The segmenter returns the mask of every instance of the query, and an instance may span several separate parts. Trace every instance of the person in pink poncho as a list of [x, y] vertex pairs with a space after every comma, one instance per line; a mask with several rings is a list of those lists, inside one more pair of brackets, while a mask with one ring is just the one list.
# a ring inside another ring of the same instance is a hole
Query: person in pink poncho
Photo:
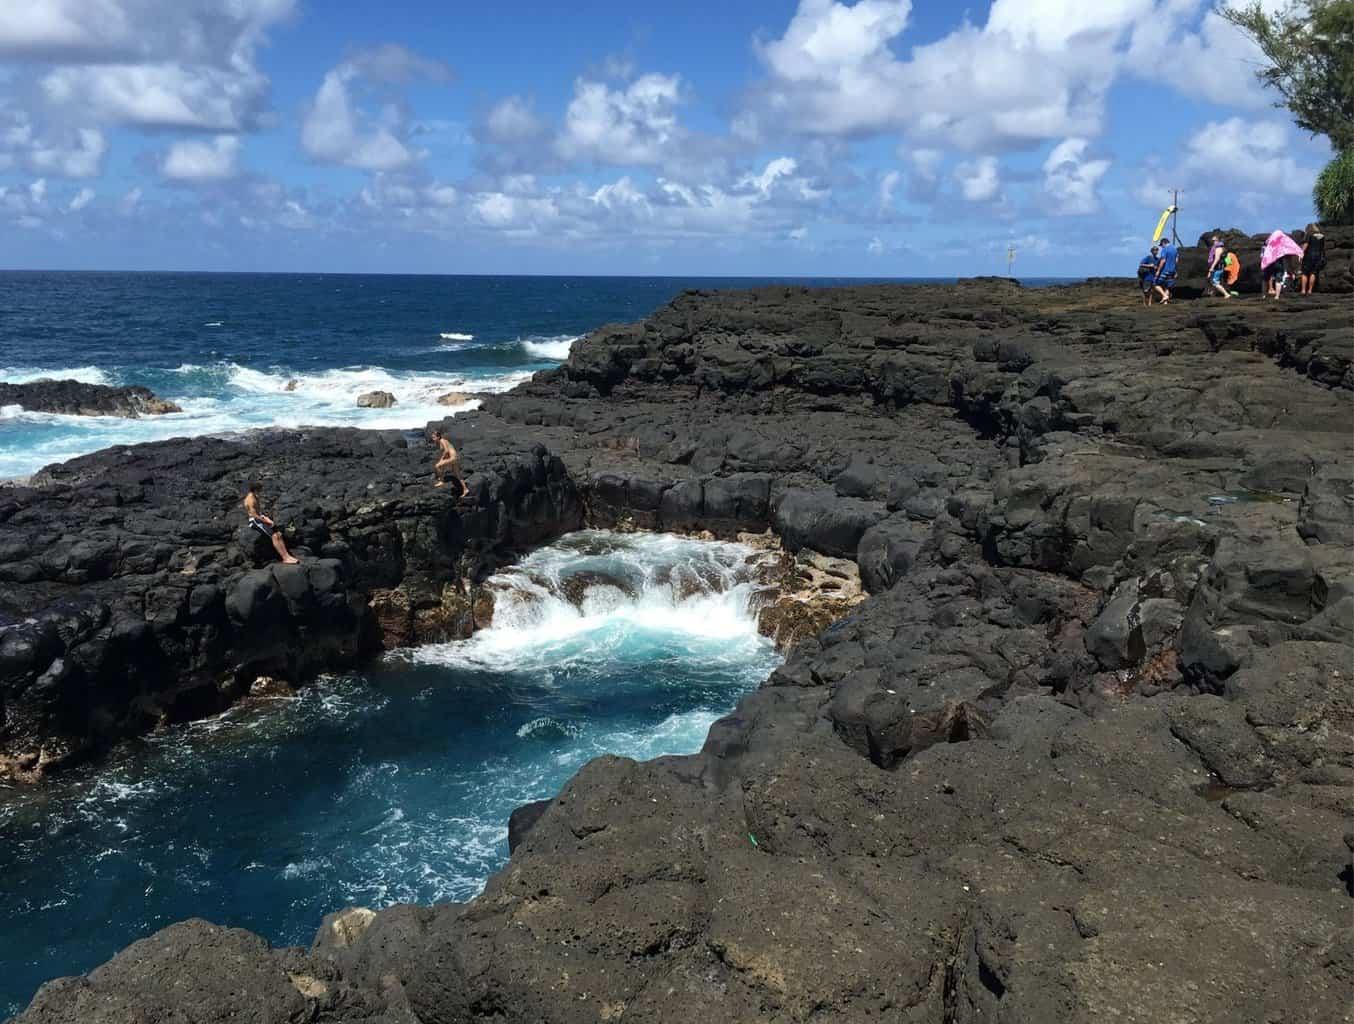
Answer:
[[1261, 255], [1261, 266], [1266, 295], [1277, 300], [1289, 278], [1289, 264], [1298, 262], [1302, 255], [1302, 248], [1292, 238], [1282, 231], [1276, 230], [1270, 234], [1264, 245]]

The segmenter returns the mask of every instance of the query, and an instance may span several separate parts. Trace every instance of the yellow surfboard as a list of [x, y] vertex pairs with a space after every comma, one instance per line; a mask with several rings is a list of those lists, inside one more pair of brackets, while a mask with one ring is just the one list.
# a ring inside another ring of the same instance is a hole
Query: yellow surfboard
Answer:
[[1167, 223], [1171, 215], [1177, 211], [1177, 207], [1173, 205], [1168, 207], [1163, 211], [1150, 240], [1152, 244], [1156, 244], [1158, 240], [1162, 237]]

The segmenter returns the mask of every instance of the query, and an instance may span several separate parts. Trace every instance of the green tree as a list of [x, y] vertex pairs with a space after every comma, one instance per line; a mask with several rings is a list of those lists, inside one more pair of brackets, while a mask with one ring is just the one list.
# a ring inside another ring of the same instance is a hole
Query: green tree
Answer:
[[1313, 202], [1319, 218], [1329, 224], [1354, 224], [1354, 149], [1347, 149], [1332, 160], [1318, 176], [1313, 191]]
[[1275, 106], [1286, 106], [1292, 113], [1298, 126], [1316, 135], [1327, 135], [1337, 152], [1343, 153], [1354, 147], [1354, 0], [1290, 0], [1288, 6], [1274, 14], [1267, 13], [1259, 0], [1240, 6], [1222, 6], [1219, 13], [1253, 39], [1268, 63], [1257, 71], [1257, 77], [1267, 86], [1276, 90], [1283, 99]]

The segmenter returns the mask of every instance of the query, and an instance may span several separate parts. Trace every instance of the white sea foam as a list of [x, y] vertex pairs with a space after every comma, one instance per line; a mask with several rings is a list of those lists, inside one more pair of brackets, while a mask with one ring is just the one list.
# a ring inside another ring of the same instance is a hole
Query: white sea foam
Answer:
[[522, 348], [529, 354], [539, 358], [562, 361], [568, 359], [571, 347], [581, 336], [559, 335], [559, 336], [524, 339], [520, 341]]
[[[0, 479], [29, 475], [47, 464], [63, 461], [106, 447], [160, 440], [180, 436], [222, 435], [263, 427], [355, 426], [376, 429], [418, 429], [428, 422], [478, 408], [478, 400], [452, 406], [439, 405], [437, 398], [450, 392], [502, 393], [531, 377], [527, 370], [480, 376], [455, 372], [387, 370], [379, 367], [354, 367], [298, 374], [281, 367], [262, 370], [230, 362], [210, 364], [183, 363], [171, 371], [184, 379], [184, 394], [170, 388], [165, 395], [182, 405], [181, 413], [135, 419], [32, 413], [8, 406], [0, 415], [7, 433], [0, 433]], [[52, 371], [29, 368], [11, 378], [0, 372], [0, 379], [33, 379], [54, 374], [92, 378], [103, 373], [91, 367]], [[389, 409], [360, 409], [355, 403], [359, 395], [372, 390], [390, 391], [397, 403]]]
[[44, 368], [16, 366], [0, 367], [0, 381], [16, 384], [29, 383], [40, 379], [71, 380], [92, 384], [109, 384], [109, 375], [103, 370], [94, 366], [83, 366], [64, 368]]
[[398, 656], [415, 662], [495, 669], [545, 668], [606, 655], [617, 657], [635, 636], [680, 637], [683, 646], [704, 645], [713, 658], [743, 658], [764, 642], [758, 635], [752, 598], [758, 589], [746, 566], [753, 549], [740, 544], [701, 542], [665, 534], [620, 535], [588, 530], [540, 550], [488, 581], [495, 595], [494, 622], [469, 640], [422, 647]]
[[441, 332], [439, 336], [445, 341], [460, 342], [468, 342], [474, 340], [474, 335], [469, 333], [447, 332]]
[[550, 716], [542, 716], [528, 722], [517, 729], [516, 736], [521, 739], [535, 738], [546, 739], [556, 739], [564, 737], [575, 738], [581, 734], [582, 728], [578, 723], [563, 720]]

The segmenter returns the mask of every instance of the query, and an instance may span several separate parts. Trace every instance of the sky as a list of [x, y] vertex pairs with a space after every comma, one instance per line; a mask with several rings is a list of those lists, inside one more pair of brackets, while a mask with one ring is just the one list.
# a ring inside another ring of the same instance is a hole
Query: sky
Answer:
[[1131, 275], [1173, 187], [1181, 189], [1180, 235], [1189, 242], [1215, 225], [1257, 232], [1301, 226], [1312, 217], [1310, 188], [1331, 147], [1301, 132], [1254, 79], [1261, 55], [1204, 0], [997, 0], [965, 6], [928, 0], [686, 0], [682, 3], [369, 0], [0, 0], [0, 267], [53, 269], [916, 277], [1004, 273], [1013, 246], [1016, 276]]

